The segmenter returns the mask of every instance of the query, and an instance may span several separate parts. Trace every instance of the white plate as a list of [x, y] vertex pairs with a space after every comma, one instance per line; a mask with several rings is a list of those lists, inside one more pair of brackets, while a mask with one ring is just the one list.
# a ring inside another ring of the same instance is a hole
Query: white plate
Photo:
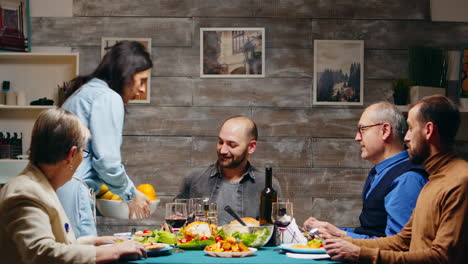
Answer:
[[[279, 246], [279, 248], [285, 251], [289, 252], [298, 253], [317, 254], [324, 254], [326, 253], [325, 249], [321, 248], [301, 248], [293, 247], [293, 245], [297, 245], [297, 243], [295, 244], [283, 244]], [[303, 245], [305, 245], [304, 243]]]
[[173, 248], [172, 246], [167, 244], [161, 243], [154, 243], [156, 244], [160, 244], [165, 246], [164, 248], [156, 250], [147, 250], [148, 255], [151, 256], [166, 254], [169, 254], [170, 252]]
[[237, 257], [246, 257], [251, 255], [255, 253], [257, 250], [258, 249], [254, 248], [249, 247], [249, 251], [239, 252], [218, 252], [208, 251], [204, 250], [204, 252], [211, 256], [216, 257], [232, 258]]

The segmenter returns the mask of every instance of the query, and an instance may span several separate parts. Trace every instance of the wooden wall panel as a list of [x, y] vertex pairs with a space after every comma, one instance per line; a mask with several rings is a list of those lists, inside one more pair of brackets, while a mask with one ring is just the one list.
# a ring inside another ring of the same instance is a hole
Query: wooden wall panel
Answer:
[[262, 107], [266, 106], [275, 107], [302, 107], [310, 106], [312, 101], [312, 84], [310, 79], [302, 78], [270, 78], [268, 79], [201, 79], [195, 82], [194, 105], [199, 106], [257, 106]]
[[353, 137], [356, 125], [362, 111], [362, 109], [333, 108], [333, 112], [328, 108], [320, 108], [255, 108], [253, 112], [253, 118], [256, 122], [261, 136], [299, 136], [322, 137]]
[[148, 107], [136, 105], [130, 105], [128, 113], [126, 117], [126, 121], [124, 129], [124, 134], [129, 135], [217, 135], [219, 127], [224, 120], [232, 116], [241, 115], [250, 116], [251, 112], [249, 108], [223, 107], [217, 107], [213, 108], [207, 107], [192, 108], [186, 107]]
[[192, 78], [182, 77], [153, 77], [151, 80], [151, 105], [166, 106], [189, 106], [193, 105], [193, 93], [194, 87]]
[[315, 167], [333, 167], [356, 168], [370, 168], [374, 166], [369, 162], [365, 161], [360, 158], [360, 144], [353, 139], [341, 138], [317, 138], [312, 141], [313, 163]]
[[111, 0], [75, 0], [73, 12], [75, 16], [153, 16], [185, 17], [200, 16], [225, 17], [292, 17], [349, 18], [396, 19], [425, 19], [429, 17], [429, 1], [409, 1], [401, 0], [389, 2], [384, 0], [372, 1], [365, 0], [349, 1], [345, 0], [333, 1], [263, 0], [240, 0], [236, 1], [222, 0], [199, 0], [195, 1], [183, 0], [137, 0], [117, 3]]
[[[100, 234], [110, 234], [132, 229], [151, 229], [163, 222], [163, 207], [177, 192], [183, 178], [196, 166], [204, 166], [216, 161], [216, 139], [221, 122], [232, 115], [245, 115], [253, 118], [259, 129], [258, 148], [251, 158], [252, 164], [262, 169], [266, 162], [274, 164], [274, 174], [280, 182], [284, 196], [294, 198], [295, 215], [300, 225], [309, 215], [342, 226], [356, 226], [361, 208], [360, 194], [364, 180], [372, 164], [361, 159], [359, 144], [354, 141], [357, 123], [364, 107], [356, 106], [312, 106], [313, 90], [314, 39], [346, 39], [365, 40], [364, 75], [364, 106], [383, 100], [393, 101], [391, 83], [394, 78], [408, 76], [408, 47], [412, 45], [425, 45], [454, 49], [468, 42], [468, 23], [430, 22], [430, 1], [339, 0], [333, 1], [267, 0], [120, 0], [73, 0], [73, 18], [57, 17], [35, 17], [31, 19], [32, 32], [31, 41], [33, 46], [65, 46], [80, 54], [80, 74], [90, 73], [100, 63], [100, 37], [151, 37], [153, 57], [151, 104], [129, 104], [125, 122], [122, 155], [128, 173], [136, 184], [149, 183], [154, 185], [162, 202], [156, 214], [150, 219], [143, 222], [98, 218], [98, 226]], [[200, 79], [200, 27], [264, 27], [266, 31], [266, 79]], [[464, 157], [468, 157], [466, 116], [462, 128], [457, 145]]]
[[101, 37], [136, 37], [151, 38], [153, 46], [190, 46], [192, 34], [191, 31], [191, 19], [183, 18], [122, 17], [84, 17], [62, 18], [33, 18], [31, 20], [31, 28], [33, 45], [66, 46], [87, 45], [101, 45]]
[[406, 49], [413, 45], [426, 45], [431, 42], [431, 46], [441, 46], [447, 48], [456, 48], [460, 46], [460, 42], [468, 42], [468, 34], [462, 34], [459, 32], [468, 32], [468, 27], [467, 23], [436, 23], [428, 21], [374, 20], [325, 19], [321, 20], [313, 19], [312, 24], [312, 39], [332, 39], [339, 40], [343, 39], [354, 40], [365, 40], [365, 48], [372, 49]]
[[313, 78], [313, 49], [297, 49], [275, 48], [270, 48], [266, 50], [266, 73], [267, 77], [290, 77], [301, 78], [305, 77], [309, 78]]

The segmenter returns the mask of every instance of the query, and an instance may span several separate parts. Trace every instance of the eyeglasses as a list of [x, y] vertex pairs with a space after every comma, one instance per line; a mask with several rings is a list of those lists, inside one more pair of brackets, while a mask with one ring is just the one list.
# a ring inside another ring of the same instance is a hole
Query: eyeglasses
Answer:
[[87, 158], [91, 155], [90, 151], [83, 149], [82, 148], [83, 154], [83, 158]]
[[365, 132], [366, 129], [372, 127], [382, 125], [385, 123], [378, 123], [374, 124], [365, 126], [357, 126], [358, 131], [361, 136], [362, 136], [363, 132]]

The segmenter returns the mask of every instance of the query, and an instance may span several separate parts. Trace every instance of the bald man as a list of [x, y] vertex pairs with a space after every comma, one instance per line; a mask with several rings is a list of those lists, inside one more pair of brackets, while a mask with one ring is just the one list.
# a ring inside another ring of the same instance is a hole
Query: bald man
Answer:
[[[260, 171], [251, 165], [248, 159], [256, 150], [258, 133], [256, 124], [250, 118], [243, 116], [235, 116], [224, 121], [219, 132], [217, 144], [217, 154], [218, 158], [217, 162], [206, 167], [197, 168], [186, 177], [176, 198], [196, 198], [209, 197], [210, 202], [216, 202], [218, 206], [218, 225], [228, 224], [233, 218], [222, 209], [227, 205], [231, 206], [239, 216], [257, 218], [259, 214], [259, 210], [260, 194], [265, 185], [265, 178], [264, 171]], [[280, 197], [280, 188], [277, 180], [273, 178], [273, 187], [277, 192]]]

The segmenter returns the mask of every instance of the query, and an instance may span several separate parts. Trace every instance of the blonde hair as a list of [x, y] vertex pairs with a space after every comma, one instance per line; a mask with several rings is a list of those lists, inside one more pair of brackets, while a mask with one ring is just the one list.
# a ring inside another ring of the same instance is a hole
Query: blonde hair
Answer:
[[86, 126], [73, 114], [63, 109], [49, 109], [42, 112], [41, 113], [35, 122], [32, 133], [29, 160], [34, 164], [42, 163], [49, 164], [55, 164], [65, 159], [70, 149], [74, 146], [78, 147], [80, 149], [84, 149], [90, 136], [90, 133]]

